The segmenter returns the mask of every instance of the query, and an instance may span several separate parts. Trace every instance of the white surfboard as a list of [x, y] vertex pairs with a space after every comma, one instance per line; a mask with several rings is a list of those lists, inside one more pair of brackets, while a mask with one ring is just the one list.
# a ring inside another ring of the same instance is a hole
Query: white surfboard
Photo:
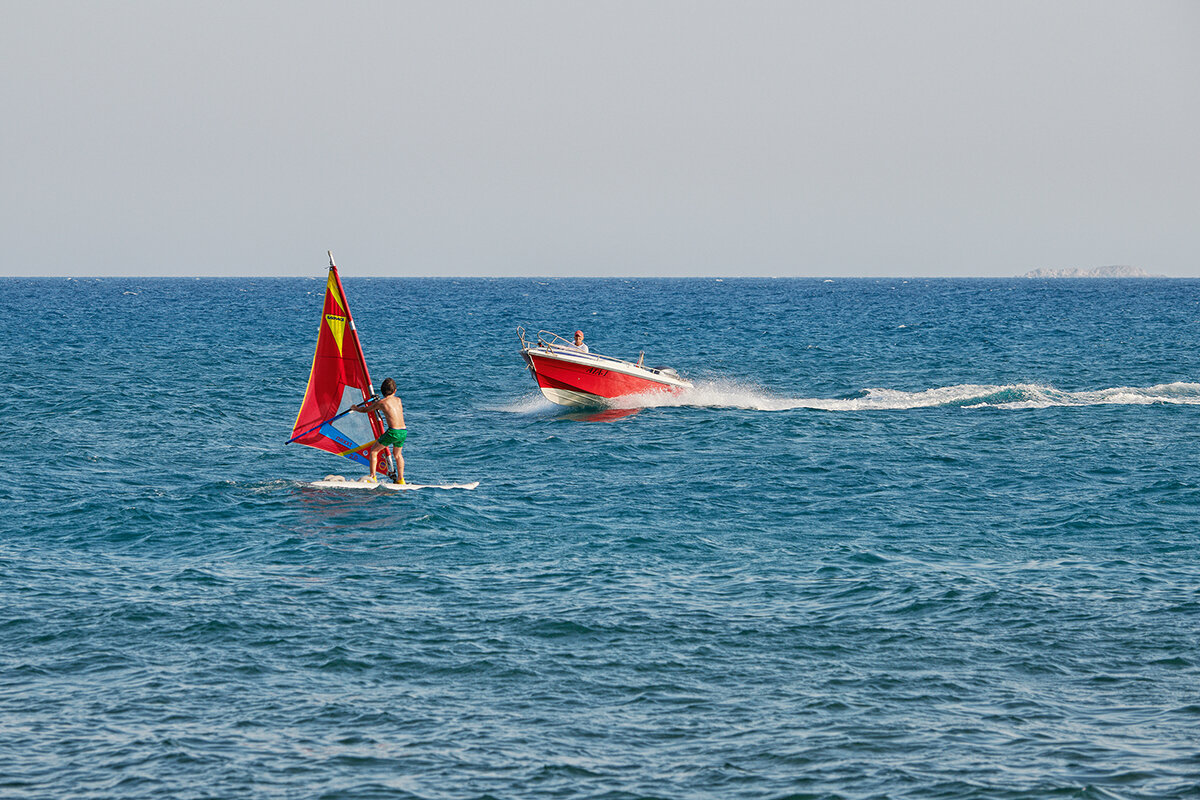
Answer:
[[328, 475], [322, 480], [307, 484], [314, 488], [352, 490], [382, 490], [401, 491], [425, 489], [457, 489], [472, 490], [479, 486], [479, 481], [461, 484], [396, 484], [386, 477], [381, 478], [378, 482], [372, 482], [365, 476], [357, 480], [350, 480], [338, 475]]

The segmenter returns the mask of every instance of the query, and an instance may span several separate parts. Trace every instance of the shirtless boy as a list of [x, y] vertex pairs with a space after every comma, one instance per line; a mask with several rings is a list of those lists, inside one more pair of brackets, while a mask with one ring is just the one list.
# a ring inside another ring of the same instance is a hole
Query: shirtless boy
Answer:
[[401, 399], [395, 395], [396, 388], [395, 381], [389, 377], [383, 381], [380, 388], [383, 396], [379, 399], [354, 405], [353, 410], [364, 413], [382, 412], [389, 428], [370, 448], [368, 454], [372, 480], [376, 479], [377, 462], [376, 455], [391, 446], [397, 469], [397, 483], [404, 484], [404, 463], [401, 451], [407, 436]]

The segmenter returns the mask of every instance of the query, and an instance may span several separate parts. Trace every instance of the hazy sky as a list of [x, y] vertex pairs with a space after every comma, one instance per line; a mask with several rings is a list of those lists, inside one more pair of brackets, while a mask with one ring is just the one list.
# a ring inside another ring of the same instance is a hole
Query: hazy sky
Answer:
[[330, 248], [348, 275], [540, 275], [1009, 276], [1035, 268], [1130, 264], [1171, 276], [1200, 276], [1200, 2], [892, 2], [376, 2], [0, 2], [0, 177], [5, 275], [320, 275]]

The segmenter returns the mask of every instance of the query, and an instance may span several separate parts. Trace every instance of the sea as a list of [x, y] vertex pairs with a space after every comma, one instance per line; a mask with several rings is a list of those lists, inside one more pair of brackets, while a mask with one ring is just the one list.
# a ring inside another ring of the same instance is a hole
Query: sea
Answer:
[[[0, 796], [18, 798], [305, 798], [469, 800], [541, 798], [852, 799], [1197, 798], [1200, 786], [1200, 280], [704, 279], [367, 279], [343, 268], [344, 285], [375, 383], [394, 377], [407, 414], [406, 474], [411, 483], [480, 482], [474, 491], [351, 492], [311, 488], [327, 474], [360, 475], [349, 460], [287, 444], [309, 374], [326, 280], [320, 264], [304, 279], [0, 279]], [[593, 351], [676, 369], [696, 386], [677, 398], [640, 398], [621, 409], [566, 410], [542, 399], [518, 352], [517, 327], [568, 334], [582, 328]]]

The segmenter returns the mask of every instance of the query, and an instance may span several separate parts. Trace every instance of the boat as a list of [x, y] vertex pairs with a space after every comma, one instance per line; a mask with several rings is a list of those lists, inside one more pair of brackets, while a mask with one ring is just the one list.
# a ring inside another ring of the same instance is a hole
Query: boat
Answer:
[[[327, 282], [313, 361], [307, 386], [288, 444], [295, 442], [338, 455], [370, 469], [367, 451], [387, 429], [376, 413], [350, 413], [353, 406], [376, 397], [358, 335], [331, 251]], [[395, 470], [386, 447], [377, 457], [377, 473], [395, 476]]]
[[666, 367], [645, 367], [643, 353], [635, 363], [596, 353], [581, 351], [571, 342], [552, 332], [541, 330], [532, 341], [526, 339], [525, 329], [520, 326], [517, 330], [521, 346], [521, 355], [543, 394], [550, 401], [560, 405], [578, 407], [619, 407], [618, 398], [659, 393], [677, 394], [694, 386], [673, 369]]

